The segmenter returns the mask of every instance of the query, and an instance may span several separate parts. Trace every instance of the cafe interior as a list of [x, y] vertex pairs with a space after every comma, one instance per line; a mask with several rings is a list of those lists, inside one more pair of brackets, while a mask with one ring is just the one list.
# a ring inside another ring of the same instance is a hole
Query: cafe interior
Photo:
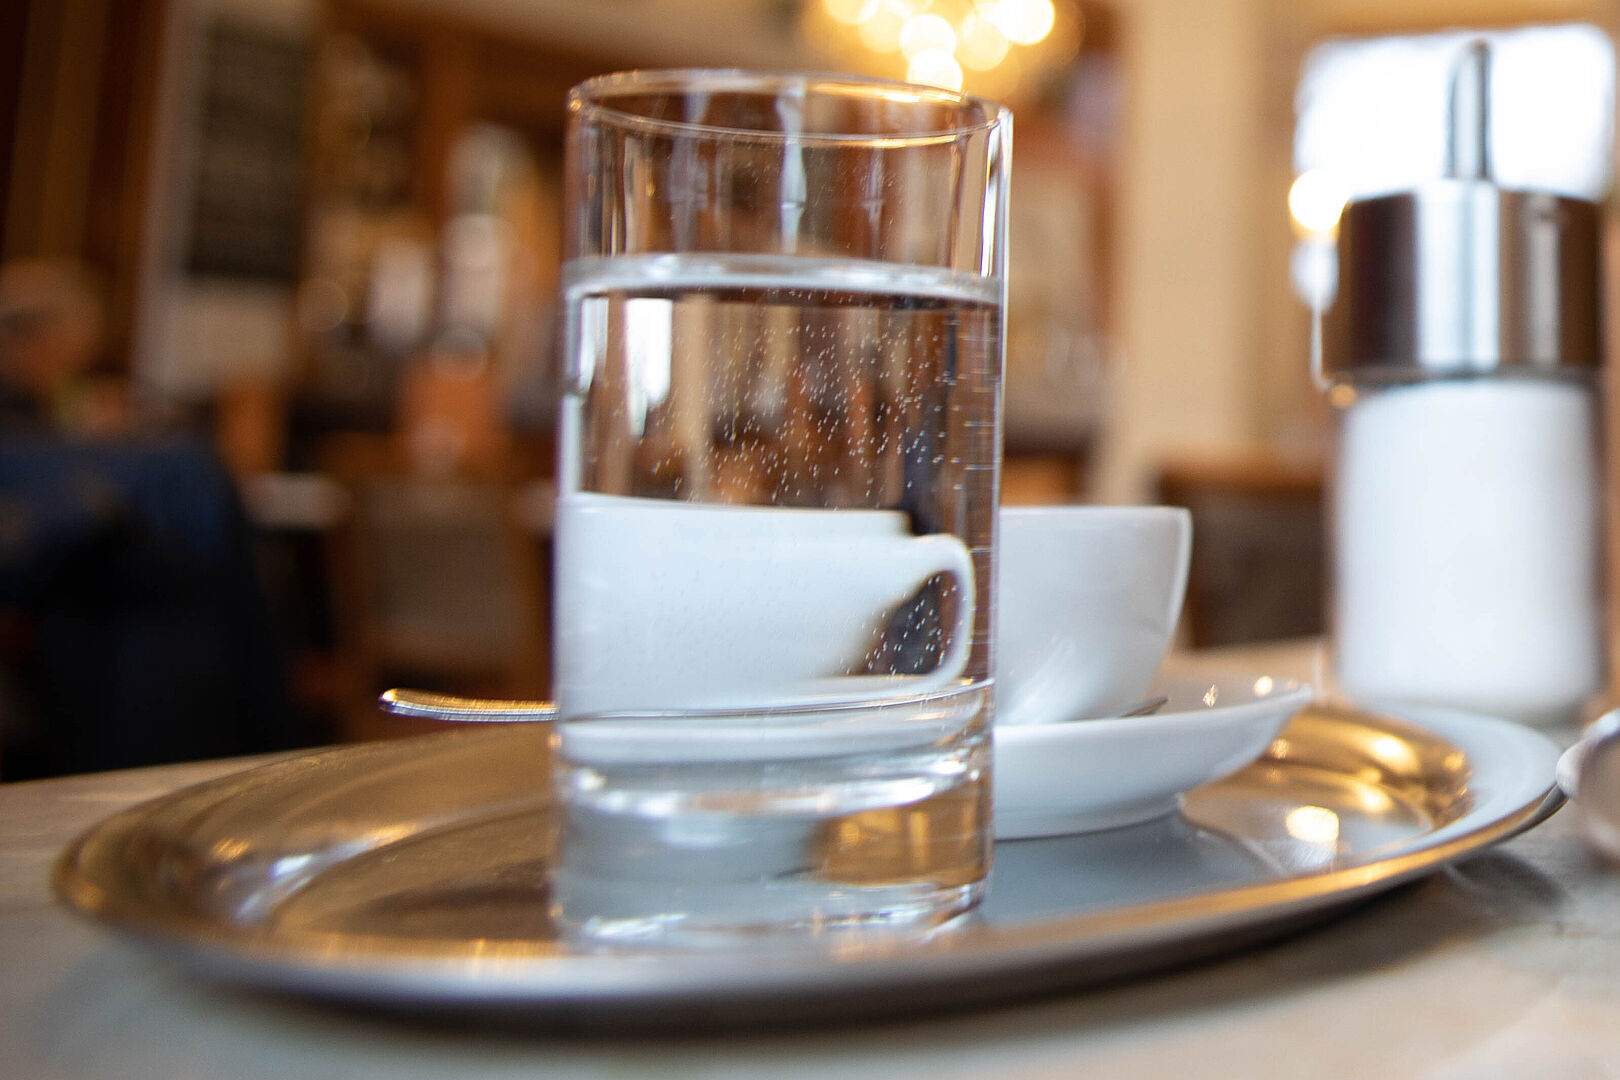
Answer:
[[[55, 640], [41, 616], [39, 553], [18, 548], [4, 608], [6, 778], [385, 736], [413, 729], [372, 707], [384, 687], [409, 682], [493, 696], [542, 698], [549, 688], [550, 502], [554, 489], [564, 104], [567, 87], [605, 71], [662, 67], [837, 70], [937, 83], [1005, 101], [1016, 113], [1002, 487], [1006, 504], [1162, 502], [1192, 508], [1198, 532], [1181, 640], [1195, 648], [1310, 636], [1324, 631], [1323, 469], [1333, 420], [1310, 368], [1310, 302], [1346, 183], [1384, 191], [1422, 176], [1443, 106], [1392, 112], [1365, 95], [1384, 69], [1399, 73], [1392, 95], [1432, 88], [1462, 27], [1503, 36], [1551, 32], [1577, 59], [1541, 102], [1580, 134], [1554, 182], [1595, 196], [1608, 183], [1609, 9], [1583, 2], [1285, 3], [1026, 2], [1006, 31], [948, 5], [918, 26], [960, 40], [955, 54], [902, 39], [907, 3], [626, 0], [588, 4], [492, 0], [38, 0], [11, 8], [0, 92], [0, 217], [8, 398], [59, 435], [187, 439], [211, 452], [177, 468], [225, 468], [214, 489], [245, 513], [217, 554], [232, 610], [180, 616], [256, 688], [234, 741], [138, 739], [116, 751], [101, 729], [50, 746], [70, 710], [89, 726], [118, 706], [85, 698], [71, 668], [136, 656], [116, 634]], [[145, 662], [208, 669], [180, 640]], [[218, 710], [228, 689], [198, 685], [187, 711]]]
[[[483, 698], [542, 700], [553, 694], [553, 563], [563, 308], [566, 94], [582, 80], [613, 71], [677, 68], [847, 72], [959, 90], [1005, 103], [1014, 113], [1000, 497], [1005, 506], [1165, 504], [1190, 510], [1194, 537], [1177, 651], [1297, 649], [1328, 634], [1336, 393], [1319, 378], [1314, 317], [1340, 286], [1333, 248], [1344, 206], [1439, 176], [1454, 58], [1465, 42], [1488, 39], [1496, 57], [1495, 169], [1502, 182], [1593, 201], [1611, 233], [1616, 7], [1604, 0], [173, 0], [18, 0], [0, 17], [0, 427], [28, 444], [0, 465], [0, 780], [16, 781], [416, 736], [441, 725], [378, 708], [381, 691], [407, 685]], [[711, 462], [719, 501], [768, 501], [770, 447], [686, 445], [677, 434], [660, 457], [632, 456], [622, 466], [638, 493], [678, 489], [684, 455]], [[1445, 1075], [1599, 1075], [1553, 1071]]]

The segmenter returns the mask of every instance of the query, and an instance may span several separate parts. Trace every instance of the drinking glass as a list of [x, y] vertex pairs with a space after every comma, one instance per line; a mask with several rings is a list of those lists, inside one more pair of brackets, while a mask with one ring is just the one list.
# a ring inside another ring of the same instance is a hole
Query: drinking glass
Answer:
[[681, 71], [606, 75], [570, 93], [566, 167], [565, 386], [559, 428], [555, 649], [564, 830], [554, 898], [563, 926], [603, 938], [937, 923], [974, 905], [982, 893], [991, 847], [988, 743], [993, 669], [994, 539], [999, 473], [1010, 114], [996, 105], [943, 90], [842, 76]]

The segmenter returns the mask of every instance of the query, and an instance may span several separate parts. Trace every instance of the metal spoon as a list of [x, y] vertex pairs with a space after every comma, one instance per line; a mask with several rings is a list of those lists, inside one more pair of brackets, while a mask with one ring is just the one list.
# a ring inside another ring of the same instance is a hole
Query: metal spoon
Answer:
[[385, 691], [379, 698], [379, 705], [386, 712], [401, 716], [455, 722], [541, 722], [555, 719], [556, 709], [553, 703], [543, 701], [470, 698], [406, 688], [396, 688]]
[[[379, 705], [385, 711], [394, 715], [454, 722], [543, 722], [555, 719], [556, 707], [552, 702], [530, 700], [483, 699], [463, 697], [407, 688], [396, 688], [385, 691], [379, 698]], [[1119, 718], [1145, 716], [1155, 713], [1167, 703], [1168, 696], [1158, 696], [1144, 700], [1128, 710], [1114, 715]]]
[[1159, 711], [1170, 699], [1165, 695], [1148, 698], [1127, 710], [1116, 714], [1112, 714], [1112, 718], [1120, 718], [1149, 716]]
[[1620, 860], [1620, 710], [1614, 710], [1601, 717], [1588, 728], [1582, 739], [1563, 755], [1558, 766], [1558, 782], [1571, 800], [1583, 836], [1594, 848], [1612, 858]]

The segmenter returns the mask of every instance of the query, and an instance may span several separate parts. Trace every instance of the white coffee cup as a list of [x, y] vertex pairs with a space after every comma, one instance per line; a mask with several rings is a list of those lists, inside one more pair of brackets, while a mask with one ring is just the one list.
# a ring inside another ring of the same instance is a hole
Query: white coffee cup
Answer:
[[1043, 723], [1115, 714], [1142, 702], [1170, 644], [1183, 602], [1191, 549], [1191, 516], [1186, 510], [1168, 507], [1003, 507], [999, 516], [997, 604], [997, 724]]
[[[952, 686], [963, 674], [972, 642], [976, 587], [971, 554], [954, 535], [912, 535], [904, 513], [883, 510], [811, 509], [719, 505], [573, 492], [557, 499], [555, 679], [559, 711], [565, 718], [604, 712], [796, 705], [929, 693]], [[952, 579], [955, 597], [940, 664], [920, 675], [858, 674], [892, 613], [940, 573]]]

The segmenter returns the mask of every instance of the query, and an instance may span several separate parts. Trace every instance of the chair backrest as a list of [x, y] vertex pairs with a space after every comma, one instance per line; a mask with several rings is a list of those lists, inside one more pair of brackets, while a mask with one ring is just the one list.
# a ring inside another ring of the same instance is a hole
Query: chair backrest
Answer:
[[361, 485], [357, 525], [368, 554], [371, 609], [385, 656], [424, 666], [441, 664], [473, 669], [485, 663], [511, 664], [514, 653], [529, 644], [525, 632], [526, 575], [514, 541], [508, 493], [504, 486], [488, 482], [453, 479], [372, 478]]
[[419, 678], [515, 697], [543, 697], [548, 679], [547, 610], [540, 543], [519, 518], [514, 486], [501, 477], [478, 476], [422, 477], [359, 454], [334, 465], [354, 500], [349, 525], [338, 534], [333, 580], [346, 649], [357, 665], [361, 694], [369, 695], [396, 679]]
[[1326, 562], [1322, 471], [1320, 465], [1262, 455], [1237, 459], [1185, 461], [1166, 466], [1160, 474], [1158, 495], [1163, 504], [1187, 507], [1193, 515], [1193, 545], [1185, 607], [1185, 627], [1193, 647], [1232, 645], [1322, 634], [1326, 628], [1325, 578]]

